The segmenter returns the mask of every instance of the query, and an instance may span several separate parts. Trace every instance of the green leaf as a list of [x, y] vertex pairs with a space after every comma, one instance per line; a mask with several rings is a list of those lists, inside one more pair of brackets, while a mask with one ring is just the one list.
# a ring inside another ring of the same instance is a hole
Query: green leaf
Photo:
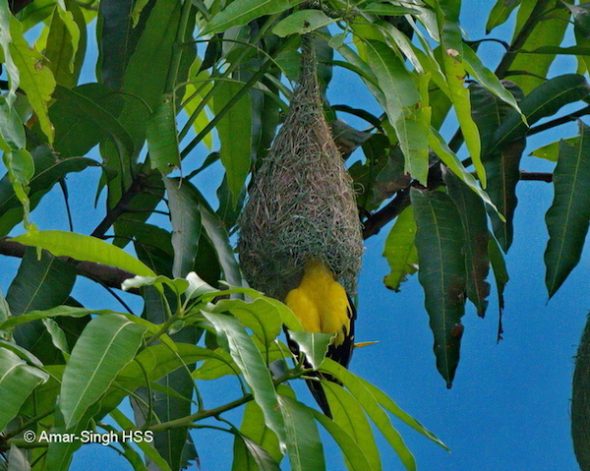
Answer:
[[76, 274], [74, 267], [44, 252], [39, 260], [33, 249], [27, 249], [18, 271], [7, 292], [7, 300], [13, 315], [4, 324], [3, 329], [8, 329], [12, 326], [18, 326], [14, 332], [14, 337], [17, 343], [39, 357], [46, 364], [54, 363], [60, 355], [52, 346], [48, 334], [42, 324], [38, 322], [24, 325], [30, 311], [49, 309], [67, 302], [74, 285]]
[[79, 46], [81, 29], [86, 33], [86, 25], [79, 7], [76, 3], [69, 1], [68, 5], [71, 11], [64, 10], [58, 6], [54, 11], [51, 21], [44, 55], [48, 61], [48, 66], [51, 70], [58, 84], [71, 89], [77, 83], [83, 60], [85, 51], [81, 50], [81, 54], [77, 54]]
[[479, 82], [479, 84], [485, 88], [501, 100], [513, 108], [518, 113], [526, 125], [526, 119], [520, 109], [515, 97], [503, 84], [492, 71], [486, 68], [474, 50], [466, 46], [463, 50], [466, 69], [473, 78]]
[[261, 409], [254, 401], [250, 401], [245, 408], [241, 426], [239, 431], [243, 437], [247, 438], [262, 447], [271, 457], [276, 463], [280, 462], [283, 456], [281, 452], [278, 440], [276, 436], [265, 424], [264, 415]]
[[479, 185], [475, 178], [464, 166], [456, 154], [451, 150], [438, 131], [431, 126], [429, 138], [429, 142], [432, 149], [440, 159], [448, 168], [452, 172], [487, 204], [494, 210], [497, 211], [496, 207], [488, 195]]
[[52, 344], [59, 350], [67, 356], [65, 356], [66, 360], [70, 352], [65, 333], [61, 328], [57, 322], [50, 318], [42, 319], [42, 322], [45, 327], [51, 338]]
[[392, 424], [389, 417], [381, 407], [369, 389], [365, 386], [364, 382], [343, 367], [337, 363], [330, 359], [326, 359], [322, 365], [321, 371], [331, 374], [345, 386], [362, 406], [366, 413], [386, 439], [392, 448], [397, 454], [402, 463], [407, 470], [416, 470], [416, 465], [414, 457], [406, 445], [402, 437]]
[[[526, 127], [517, 113], [504, 102], [500, 100], [480, 85], [475, 84], [470, 87], [473, 105], [473, 116], [480, 130], [484, 151], [484, 160], [489, 182], [487, 190], [499, 213], [504, 216], [504, 221], [495, 214], [491, 215], [494, 231], [503, 248], [507, 251], [511, 244], [513, 235], [513, 217], [517, 205], [516, 186], [520, 179], [519, 165], [525, 145], [524, 134]], [[522, 126], [520, 132], [513, 134], [512, 140], [507, 140], [501, 145], [496, 145], [496, 131], [505, 123], [508, 116], [518, 121], [517, 125]], [[505, 84], [518, 100], [522, 96], [522, 92], [515, 85]], [[530, 124], [530, 115], [522, 108]]]
[[440, 36], [442, 62], [449, 90], [449, 97], [454, 107], [467, 148], [483, 188], [487, 185], [486, 173], [481, 158], [481, 143], [478, 129], [472, 118], [469, 91], [465, 88], [464, 79], [466, 72], [464, 59], [465, 55], [462, 36], [459, 24], [460, 1], [449, 1], [435, 3], [435, 8]]
[[48, 375], [39, 369], [28, 365], [16, 355], [12, 352], [4, 348], [0, 348], [0, 395], [2, 398], [2, 408], [0, 408], [0, 430], [4, 430], [8, 424], [18, 413], [21, 407], [27, 398], [37, 386], [47, 381]]
[[390, 268], [390, 272], [384, 279], [385, 286], [395, 291], [399, 291], [401, 283], [406, 280], [406, 277], [416, 272], [418, 268], [418, 258], [415, 243], [416, 226], [413, 213], [413, 209], [410, 205], [398, 216], [392, 228], [387, 237], [385, 242], [383, 255], [388, 262]]
[[498, 300], [498, 312], [499, 316], [498, 333], [498, 341], [501, 340], [503, 331], [502, 324], [502, 320], [504, 305], [504, 293], [505, 287], [509, 280], [509, 276], [503, 254], [498, 243], [494, 237], [490, 235], [488, 242], [488, 253], [490, 262], [494, 275]]
[[476, 306], [478, 315], [484, 317], [488, 302], [487, 299], [490, 292], [490, 287], [486, 280], [489, 270], [488, 247], [488, 232], [486, 211], [482, 200], [478, 197], [463, 183], [452, 174], [446, 171], [444, 178], [448, 193], [458, 209], [463, 229], [465, 244], [464, 248], [465, 254], [466, 275], [467, 279], [466, 290], [467, 297]]
[[425, 427], [417, 420], [399, 407], [393, 400], [382, 391], [375, 386], [360, 378], [356, 378], [362, 382], [375, 398], [382, 407], [391, 413], [404, 423], [445, 450], [450, 452], [450, 449], [433, 433]]
[[8, 179], [12, 187], [14, 194], [22, 206], [23, 221], [26, 229], [32, 226], [29, 220], [30, 206], [30, 201], [28, 195], [29, 189], [28, 184], [35, 171], [33, 158], [27, 149], [19, 149], [14, 151], [5, 151], [3, 155], [3, 162], [7, 170]]
[[333, 334], [302, 332], [290, 332], [288, 336], [297, 343], [301, 352], [303, 352], [307, 360], [313, 369], [318, 369], [326, 356], [330, 344], [333, 337]]
[[99, 52], [97, 63], [97, 77], [100, 82], [113, 89], [120, 89], [121, 87], [126, 66], [136, 46], [141, 32], [132, 28], [130, 15], [134, 6], [134, 0], [102, 0], [99, 4], [97, 23], [97, 33]]
[[558, 162], [553, 175], [554, 197], [552, 204], [546, 215], [546, 222], [549, 234], [549, 239], [545, 253], [546, 277], [546, 284], [549, 296], [552, 297], [563, 283], [575, 266], [579, 263], [590, 221], [590, 128], [580, 122], [580, 139], [574, 147], [564, 142], [560, 143]]
[[[101, 87], [92, 84], [88, 84], [78, 88], [70, 90], [60, 86], [57, 87], [55, 95], [61, 101], [63, 106], [68, 108], [68, 114], [77, 115], [78, 119], [83, 119], [88, 121], [105, 135], [109, 137], [116, 146], [120, 160], [123, 162], [126, 156], [130, 156], [133, 151], [133, 142], [131, 137], [118, 119], [113, 116], [109, 110], [105, 108], [93, 98], [109, 93]], [[71, 128], [67, 131], [71, 132]]]
[[170, 212], [173, 231], [172, 236], [172, 244], [174, 248], [174, 252], [173, 275], [177, 277], [185, 276], [194, 269], [201, 230], [201, 216], [197, 208], [199, 204], [193, 191], [190, 185], [185, 182], [165, 178], [164, 182], [168, 196], [168, 204]]
[[401, 59], [386, 44], [376, 41], [366, 41], [368, 60], [369, 65], [377, 79], [381, 92], [377, 97], [386, 111], [389, 121], [394, 128], [405, 158], [405, 172], [410, 174], [426, 186], [428, 171], [428, 114], [421, 105], [420, 96], [411, 73], [407, 71]]
[[[543, 118], [554, 114], [566, 105], [586, 98], [590, 92], [590, 88], [584, 76], [575, 74], [565, 74], [546, 81], [535, 89], [520, 102], [520, 107], [530, 126]], [[522, 136], [526, 133], [527, 127], [518, 113], [512, 110], [508, 112], [501, 124], [495, 131], [495, 146], [500, 147], [504, 144], [509, 143]]]
[[60, 408], [64, 416], [66, 427], [69, 428], [78, 423], [90, 407], [98, 401], [118, 374], [135, 356], [143, 339], [145, 329], [125, 317], [113, 314], [94, 318], [86, 327], [74, 347], [64, 372], [59, 402]]
[[2, 138], [2, 147], [5, 152], [11, 150], [15, 151], [24, 148], [26, 144], [26, 137], [23, 122], [16, 109], [10, 106], [6, 99], [4, 97], [0, 97], [0, 134]]
[[[210, 241], [216, 252], [218, 260], [224, 274], [224, 279], [229, 284], [233, 286], [241, 286], [243, 283], [239, 266], [236, 260], [235, 253], [229, 241], [229, 235], [223, 223], [211, 208], [201, 193], [191, 184], [191, 188], [193, 188], [198, 202], [198, 209], [201, 214], [201, 221], [204, 232]], [[190, 185], [185, 180], [182, 185]]]
[[[145, 440], [138, 440], [135, 444], [154, 465], [158, 467], [157, 469], [161, 471], [172, 471], [168, 464], [161, 456], [154, 447], [152, 443], [149, 443]], [[119, 410], [117, 409], [111, 411], [110, 415], [121, 428], [125, 430], [130, 430], [136, 428], [136, 425]]]
[[213, 107], [217, 115], [229, 106], [217, 125], [217, 130], [221, 144], [220, 157], [226, 172], [228, 184], [232, 196], [234, 206], [237, 204], [247, 176], [250, 170], [251, 160], [251, 99], [249, 94], [244, 94], [236, 101], [235, 96], [243, 88], [243, 84], [232, 82], [221, 82], [214, 88]]
[[48, 139], [49, 143], [53, 143], [54, 131], [48, 115], [48, 104], [51, 99], [56, 83], [52, 73], [48, 66], [44, 62], [43, 56], [37, 51], [29, 47], [23, 36], [23, 29], [21, 23], [12, 16], [10, 19], [10, 28], [12, 39], [9, 47], [11, 56], [19, 75], [18, 85], [25, 93], [29, 102], [39, 121], [41, 129]]
[[242, 26], [253, 20], [262, 16], [278, 14], [301, 2], [297, 0], [234, 0], [224, 9], [215, 15], [211, 19], [203, 31], [202, 35], [214, 34], [225, 31], [234, 26]]
[[551, 162], [557, 162], [558, 160], [559, 151], [562, 141], [571, 146], [577, 147], [579, 143], [579, 136], [569, 138], [565, 139], [562, 139], [540, 147], [534, 150], [530, 155], [536, 157], [541, 158], [547, 160]]
[[236, 432], [234, 442], [234, 456], [232, 466], [232, 471], [280, 471], [279, 465], [262, 446], [239, 433]]
[[417, 226], [416, 243], [419, 261], [419, 280], [425, 291], [425, 304], [430, 320], [430, 326], [434, 336], [434, 350], [437, 361], [437, 367], [450, 389], [459, 360], [460, 340], [462, 331], [461, 318], [464, 314], [465, 258], [463, 254], [464, 242], [463, 230], [459, 213], [450, 198], [446, 194], [436, 191], [423, 191], [411, 189], [411, 197]]
[[[559, 46], [563, 41], [570, 19], [569, 11], [562, 6], [567, 3], [555, 0], [543, 2], [535, 2], [528, 0], [522, 4], [518, 14], [516, 34], [520, 34], [517, 27], [525, 24], [532, 17], [536, 19], [532, 31], [527, 31], [526, 40], [521, 48], [528, 51], [547, 46]], [[510, 66], [510, 71], [516, 72], [509, 77], [527, 94], [544, 83], [556, 56], [553, 52], [549, 54], [516, 54]]]
[[53, 230], [43, 231], [34, 230], [12, 239], [13, 240], [27, 246], [31, 246], [46, 250], [57, 256], [66, 256], [77, 260], [98, 263], [122, 269], [138, 275], [147, 276], [155, 276], [154, 272], [141, 262], [121, 249], [94, 237], [70, 232]]
[[244, 329], [236, 319], [226, 315], [203, 311], [203, 315], [212, 323], [219, 335], [226, 337], [228, 342], [231, 356], [242, 372], [246, 381], [252, 390], [254, 399], [263, 411], [266, 425], [277, 435], [282, 448], [286, 447], [287, 438], [284, 420], [281, 414], [278, 397], [270, 374], [260, 353]]
[[294, 34], [306, 34], [330, 24], [337, 20], [327, 16], [322, 10], [315, 10], [300, 10], [286, 17], [274, 26], [272, 32], [279, 37], [285, 37]]
[[488, 34], [495, 28], [505, 23], [508, 19], [513, 10], [521, 3], [521, 0], [497, 0], [489, 15], [486, 26], [486, 34]]
[[325, 466], [322, 442], [319, 435], [314, 419], [313, 415], [307, 407], [295, 400], [285, 396], [281, 395], [279, 401], [285, 426], [287, 449], [290, 461], [290, 467], [293, 471], [324, 470]]
[[222, 300], [217, 303], [215, 308], [215, 312], [230, 312], [246, 327], [250, 328], [256, 337], [268, 348], [275, 340], [280, 333], [282, 324], [280, 315], [277, 311], [277, 306], [271, 303], [265, 298], [259, 298], [250, 303], [239, 300]]
[[166, 175], [176, 168], [181, 168], [180, 155], [178, 146], [179, 144], [176, 126], [176, 112], [173, 97], [169, 95], [165, 95], [160, 103], [148, 120], [146, 132], [151, 168], [157, 169], [164, 175]]
[[379, 451], [376, 445], [371, 426], [369, 423], [361, 405], [355, 397], [338, 384], [327, 380], [322, 380], [321, 383], [329, 403], [332, 418], [343, 430], [347, 430], [349, 434], [363, 451], [363, 453], [370, 465], [368, 469], [378, 471], [382, 470]]
[[0, 325], [10, 317], [12, 317], [12, 315], [8, 304], [1, 290], [0, 291]]
[[310, 409], [315, 418], [326, 430], [334, 440], [347, 460], [348, 468], [352, 471], [366, 471], [372, 469], [365, 455], [363, 450], [347, 431], [331, 419], [318, 411]]

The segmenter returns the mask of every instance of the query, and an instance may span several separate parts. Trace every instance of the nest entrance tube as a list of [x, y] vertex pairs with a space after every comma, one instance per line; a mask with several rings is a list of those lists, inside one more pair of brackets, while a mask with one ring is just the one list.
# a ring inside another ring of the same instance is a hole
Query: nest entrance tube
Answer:
[[302, 38], [302, 60], [300, 81], [293, 95], [287, 116], [259, 170], [254, 174], [248, 200], [240, 219], [240, 238], [238, 246], [242, 268], [250, 286], [282, 301], [288, 291], [298, 285], [307, 259], [314, 258], [324, 260], [350, 295], [355, 294], [363, 247], [361, 228], [351, 179], [345, 168], [324, 116], [317, 76], [317, 65], [311, 37], [307, 35]]

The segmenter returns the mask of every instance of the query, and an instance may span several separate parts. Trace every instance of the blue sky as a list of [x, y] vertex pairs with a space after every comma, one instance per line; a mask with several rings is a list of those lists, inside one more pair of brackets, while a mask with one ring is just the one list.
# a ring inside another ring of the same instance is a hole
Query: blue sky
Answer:
[[[515, 470], [564, 471], [577, 469], [571, 445], [569, 412], [574, 356], [590, 305], [590, 291], [587, 284], [590, 262], [587, 249], [579, 266], [549, 304], [544, 284], [543, 254], [547, 238], [544, 215], [552, 200], [551, 187], [545, 183], [525, 182], [518, 187], [519, 204], [515, 221], [515, 240], [507, 259], [511, 279], [506, 290], [506, 307], [504, 315], [505, 340], [496, 345], [497, 305], [493, 291], [486, 319], [480, 320], [470, 306], [464, 318], [465, 330], [461, 351], [462, 357], [453, 388], [449, 391], [436, 370], [427, 315], [423, 306], [423, 293], [415, 276], [405, 283], [400, 293], [393, 293], [383, 286], [382, 279], [387, 273], [387, 265], [381, 255], [388, 228], [366, 242], [366, 251], [360, 280], [357, 337], [358, 341], [379, 340], [379, 344], [356, 351], [351, 369], [383, 389], [403, 407], [441, 437], [453, 451], [448, 454], [400, 424], [400, 429], [416, 457], [419, 469], [438, 471], [511, 471]], [[90, 232], [102, 215], [93, 206], [93, 195], [83, 189], [95, 184], [99, 175], [95, 169], [69, 178], [77, 232]], [[204, 471], [229, 469], [232, 455], [231, 440], [221, 434], [200, 431], [194, 434]], [[339, 68], [329, 89], [329, 98], [334, 103], [347, 103], [378, 113], [374, 101], [354, 77]], [[82, 449], [74, 459], [73, 470], [131, 469], [111, 450], [95, 445]], [[463, 1], [462, 25], [472, 40], [482, 37], [487, 14], [494, 1]], [[65, 212], [59, 191], [47, 196], [34, 214], [33, 220], [43, 228], [65, 228]], [[81, 278], [76, 285], [74, 294], [81, 301], [95, 307], [98, 299], [116, 307], [104, 290]], [[0, 288], [5, 292], [18, 266], [18, 260], [3, 257], [0, 278]], [[527, 153], [544, 143], [576, 134], [574, 124], [553, 131], [550, 140], [530, 139]], [[219, 169], [213, 168], [198, 181], [204, 191], [212, 194], [220, 177]], [[223, 397], [228, 385], [212, 383], [201, 385], [205, 397]], [[486, 63], [493, 67], [501, 51], [497, 45], [483, 46], [480, 52]], [[381, 440], [385, 470], [402, 469], [397, 459]], [[552, 165], [526, 156], [521, 167], [526, 170], [550, 170]], [[329, 470], [344, 469], [340, 458], [332, 456], [336, 448], [327, 446]], [[572, 71], [572, 61], [560, 60], [551, 71], [556, 74]], [[496, 37], [505, 37], [511, 32], [509, 24], [495, 32]], [[86, 68], [83, 81], [94, 81], [93, 69]], [[450, 121], [445, 128], [449, 136], [455, 129]], [[193, 158], [202, 159], [198, 151]]]

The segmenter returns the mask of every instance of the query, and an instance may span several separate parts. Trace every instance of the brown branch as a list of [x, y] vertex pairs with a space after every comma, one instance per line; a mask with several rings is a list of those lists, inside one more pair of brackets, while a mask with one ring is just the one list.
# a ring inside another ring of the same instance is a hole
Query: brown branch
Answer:
[[[61, 260], [74, 264], [76, 271], [80, 275], [101, 283], [112, 288], [121, 289], [121, 285], [124, 280], [136, 276], [129, 272], [113, 267], [90, 262], [77, 262], [65, 257], [60, 257]], [[2, 237], [0, 240], [0, 255], [23, 258], [27, 247], [21, 244]], [[139, 292], [134, 291], [135, 295]]]
[[553, 173], [536, 172], [532, 172], [520, 171], [520, 181], [540, 181], [550, 183], [553, 181]]
[[386, 225], [400, 214], [410, 204], [409, 189], [405, 189], [398, 192], [395, 198], [380, 210], [370, 215], [363, 224], [363, 238], [366, 239], [378, 233]]

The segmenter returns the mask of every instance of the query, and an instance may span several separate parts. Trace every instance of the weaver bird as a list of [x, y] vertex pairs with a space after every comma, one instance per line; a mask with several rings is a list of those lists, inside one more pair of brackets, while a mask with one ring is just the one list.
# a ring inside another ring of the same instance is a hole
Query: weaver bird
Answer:
[[[285, 302], [299, 319], [305, 331], [335, 334], [327, 352], [328, 357], [346, 367], [350, 361], [354, 344], [354, 322], [356, 318], [356, 311], [354, 305], [343, 286], [336, 280], [332, 271], [322, 260], [312, 259], [305, 264], [303, 275], [299, 286], [293, 289], [287, 294]], [[331, 416], [330, 410], [326, 396], [319, 382], [308, 379], [307, 384], [319, 405], [326, 415]], [[333, 380], [328, 374], [321, 377]], [[296, 350], [296, 346], [290, 342], [292, 347]]]

